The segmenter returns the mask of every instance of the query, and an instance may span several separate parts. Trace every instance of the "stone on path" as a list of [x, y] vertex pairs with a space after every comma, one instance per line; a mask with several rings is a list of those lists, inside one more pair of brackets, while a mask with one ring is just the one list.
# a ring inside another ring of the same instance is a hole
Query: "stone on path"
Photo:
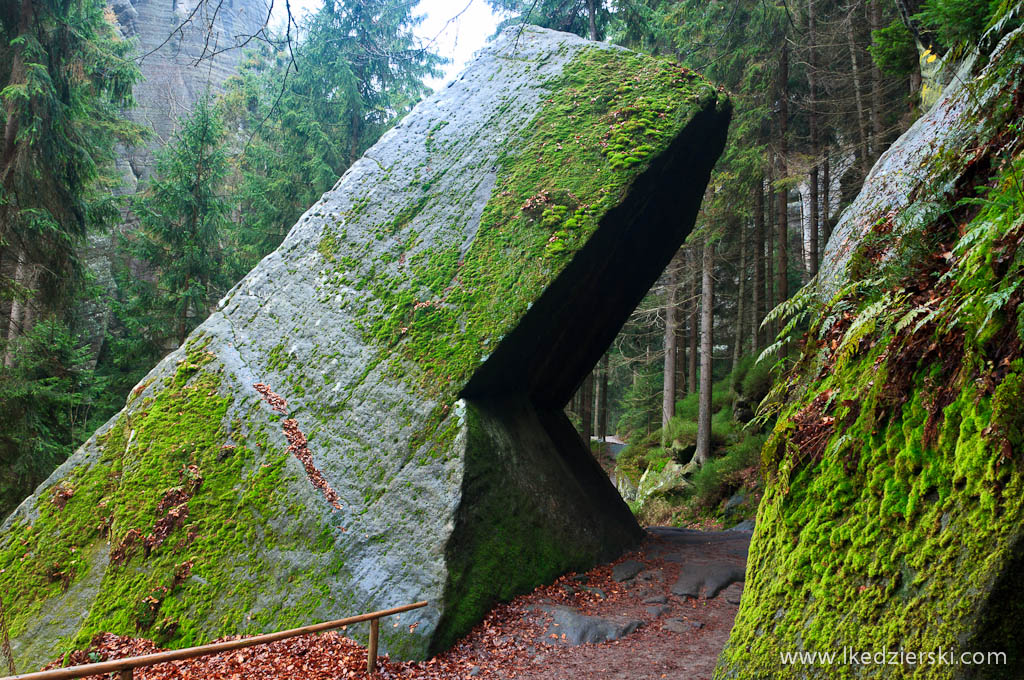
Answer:
[[572, 608], [561, 606], [554, 606], [544, 609], [553, 617], [552, 625], [548, 628], [547, 635], [557, 635], [559, 640], [571, 645], [578, 645], [586, 643], [597, 643], [619, 639], [633, 632], [643, 625], [643, 620], [620, 616], [610, 617], [587, 616]]
[[699, 596], [702, 589], [706, 591], [706, 598], [711, 599], [732, 583], [743, 581], [745, 577], [745, 570], [732, 563], [726, 562], [714, 562], [704, 564], [684, 565], [677, 581], [672, 587], [672, 592], [677, 595], [695, 598]]
[[612, 572], [612, 577], [614, 581], [621, 582], [636, 577], [644, 568], [643, 564], [635, 560], [627, 560], [613, 567]]

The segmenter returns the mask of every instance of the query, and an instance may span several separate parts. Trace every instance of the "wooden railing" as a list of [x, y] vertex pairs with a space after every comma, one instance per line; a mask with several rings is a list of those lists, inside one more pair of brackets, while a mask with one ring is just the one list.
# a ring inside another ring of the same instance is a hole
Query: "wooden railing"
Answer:
[[375, 673], [376, 665], [380, 619], [389, 616], [420, 608], [428, 604], [424, 601], [342, 619], [310, 625], [304, 627], [235, 640], [96, 663], [4, 677], [0, 680], [65, 680], [114, 672], [118, 673], [119, 680], [133, 680], [133, 669], [173, 661], [194, 658], [272, 642], [300, 635], [322, 632], [365, 621], [370, 621], [370, 635], [368, 647], [367, 669], [370, 674]]

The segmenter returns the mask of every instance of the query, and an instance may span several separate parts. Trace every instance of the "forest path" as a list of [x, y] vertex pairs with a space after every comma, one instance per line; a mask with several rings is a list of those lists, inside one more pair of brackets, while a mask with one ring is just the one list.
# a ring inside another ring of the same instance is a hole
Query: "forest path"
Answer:
[[[709, 680], [730, 632], [740, 602], [745, 564], [751, 533], [747, 531], [705, 531], [650, 526], [638, 548], [614, 561], [581, 574], [565, 574], [553, 583], [494, 608], [487, 617], [451, 649], [426, 662], [399, 662], [381, 658], [375, 679], [448, 680], [476, 678], [550, 680], [585, 678], [599, 680]], [[366, 678], [366, 649], [344, 636], [346, 630], [318, 635], [306, 635], [243, 650], [137, 669], [135, 677], [140, 680], [326, 680]], [[95, 637], [90, 650], [76, 652], [68, 661], [73, 664], [151, 653], [159, 649], [149, 640], [104, 634]]]
[[[605, 680], [635, 680], [639, 678], [702, 680], [711, 678], [718, 655], [726, 643], [739, 605], [742, 582], [751, 533], [744, 531], [702, 531], [651, 526], [638, 550], [583, 574], [562, 576], [556, 583], [519, 598], [504, 606], [513, 609], [518, 618], [509, 617], [495, 639], [473, 632], [466, 642], [476, 639], [485, 644], [479, 651], [481, 672], [492, 671], [484, 677], [559, 680], [570, 678], [599, 678]], [[520, 652], [493, 670], [486, 662], [488, 646], [510, 634]], [[571, 644], [580, 640], [593, 640], [627, 631], [636, 626], [635, 630], [615, 640]], [[474, 658], [473, 650], [466, 650], [468, 658]]]

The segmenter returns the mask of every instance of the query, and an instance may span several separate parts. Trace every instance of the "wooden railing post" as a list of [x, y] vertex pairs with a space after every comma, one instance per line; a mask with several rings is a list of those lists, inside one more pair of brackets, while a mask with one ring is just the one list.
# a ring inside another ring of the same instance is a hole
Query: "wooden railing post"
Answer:
[[368, 653], [367, 666], [368, 674], [373, 675], [376, 669], [379, 631], [379, 618], [370, 619], [370, 633], [368, 647]]
[[133, 668], [126, 668], [128, 669], [121, 670], [118, 674], [118, 680], [133, 680]]

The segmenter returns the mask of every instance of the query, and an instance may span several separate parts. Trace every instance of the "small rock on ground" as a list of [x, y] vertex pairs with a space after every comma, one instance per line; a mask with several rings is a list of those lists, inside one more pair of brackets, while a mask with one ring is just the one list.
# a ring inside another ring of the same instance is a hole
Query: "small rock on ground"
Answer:
[[645, 608], [648, 613], [653, 617], [658, 618], [671, 611], [671, 607], [667, 605], [652, 605]]
[[672, 632], [683, 633], [695, 629], [699, 629], [703, 627], [703, 623], [699, 621], [690, 621], [678, 618], [671, 618], [664, 621], [663, 628]]
[[548, 634], [556, 634], [567, 643], [571, 645], [579, 645], [585, 643], [594, 643], [620, 639], [636, 630], [643, 625], [643, 621], [626, 617], [600, 617], [583, 615], [573, 608], [561, 606], [555, 606], [544, 609], [552, 615], [552, 625], [548, 630]]
[[620, 582], [636, 577], [644, 568], [643, 564], [635, 560], [627, 560], [613, 567], [612, 572], [612, 577], [615, 581]]
[[663, 595], [655, 595], [645, 598], [643, 601], [644, 604], [665, 604], [667, 601], [667, 596]]

